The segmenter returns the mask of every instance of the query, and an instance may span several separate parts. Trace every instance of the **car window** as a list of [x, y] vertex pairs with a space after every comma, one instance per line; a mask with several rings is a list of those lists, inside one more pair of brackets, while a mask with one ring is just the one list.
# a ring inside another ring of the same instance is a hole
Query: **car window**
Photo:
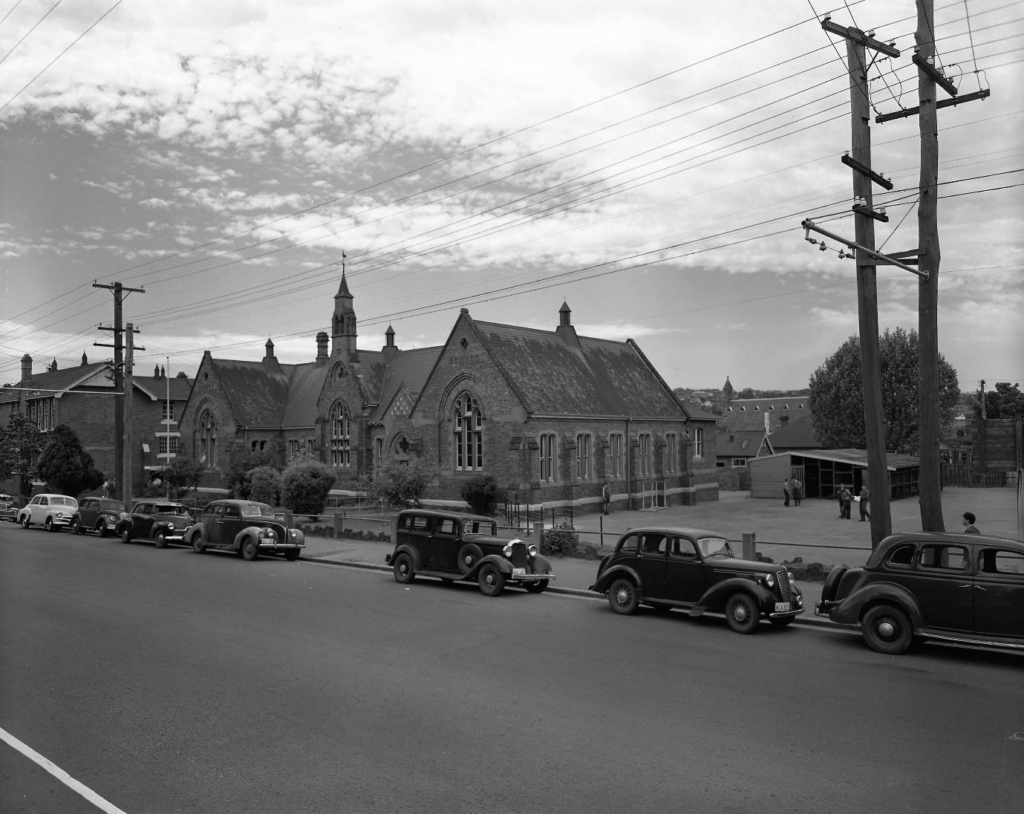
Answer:
[[639, 549], [639, 535], [632, 534], [623, 538], [620, 542], [618, 550], [621, 553], [637, 553]]
[[402, 531], [406, 531], [411, 528], [412, 516], [410, 515], [400, 515], [398, 519], [398, 530]]
[[885, 561], [887, 565], [897, 568], [911, 568], [915, 560], [917, 549], [916, 543], [908, 543], [902, 545], [896, 546], [889, 554]]
[[77, 506], [77, 502], [73, 498], [65, 497], [56, 497], [52, 502], [56, 505]]
[[439, 521], [435, 530], [435, 534], [455, 537], [458, 533], [457, 522], [451, 518], [444, 518]]
[[670, 551], [670, 555], [674, 558], [693, 560], [697, 559], [696, 551], [693, 542], [686, 538], [675, 537], [671, 539]]
[[97, 505], [97, 501], [89, 499], [85, 499], [79, 504], [79, 508], [84, 509], [94, 509]]
[[429, 531], [430, 525], [430, 518], [425, 516], [413, 516], [412, 531], [424, 532]]
[[993, 548], [989, 548], [979, 551], [979, 571], [985, 573], [1024, 575], [1024, 555], [1018, 552]]
[[656, 533], [647, 533], [642, 535], [641, 550], [643, 554], [650, 555], [665, 555], [667, 548], [667, 539], [664, 534]]
[[729, 541], [719, 537], [707, 537], [705, 538], [700, 538], [697, 542], [699, 550], [704, 557], [734, 557]]
[[48, 501], [49, 502], [47, 498], [44, 497], [39, 500], [39, 504], [42, 505], [48, 505]]
[[483, 534], [492, 536], [496, 536], [497, 527], [496, 523], [474, 520], [464, 522], [464, 533], [471, 534]]
[[186, 507], [176, 504], [158, 504], [156, 507], [156, 512], [161, 514], [182, 515], [187, 513]]
[[224, 504], [215, 504], [210, 511], [217, 518], [222, 517], [224, 512]]
[[945, 544], [925, 544], [921, 548], [919, 567], [925, 569], [960, 571], [964, 570], [969, 562], [967, 550], [964, 546]]
[[223, 514], [225, 518], [238, 518], [241, 514], [240, 510], [238, 506], [229, 504], [224, 506]]

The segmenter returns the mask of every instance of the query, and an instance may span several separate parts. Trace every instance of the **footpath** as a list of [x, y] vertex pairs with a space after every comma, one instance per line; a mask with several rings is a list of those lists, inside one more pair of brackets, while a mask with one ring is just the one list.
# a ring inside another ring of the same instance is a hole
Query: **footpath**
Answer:
[[[622, 532], [643, 526], [688, 526], [715, 531], [732, 540], [740, 540], [744, 534], [754, 534], [757, 552], [777, 563], [790, 563], [807, 609], [796, 622], [828, 624], [828, 620], [815, 617], [812, 608], [821, 595], [821, 577], [835, 565], [862, 566], [870, 553], [870, 522], [860, 522], [856, 503], [850, 520], [840, 519], [836, 500], [805, 500], [798, 506], [785, 507], [782, 500], [751, 499], [749, 492], [720, 492], [720, 500], [691, 507], [678, 506], [652, 511], [618, 511], [606, 516], [598, 514], [577, 515], [571, 519], [583, 543], [594, 545], [599, 557], [612, 550]], [[960, 531], [962, 512], [972, 510], [984, 535], [1016, 538], [1016, 488], [965, 489], [952, 487], [943, 491], [942, 500], [945, 527], [948, 532]], [[301, 559], [390, 572], [384, 558], [394, 549], [392, 543], [353, 539], [309, 536]], [[596, 578], [598, 560], [570, 557], [551, 557], [554, 578], [548, 591], [602, 599], [600, 595], [587, 590]], [[893, 532], [913, 532], [921, 529], [918, 499], [911, 498], [890, 503]], [[558, 524], [569, 518], [557, 515]]]

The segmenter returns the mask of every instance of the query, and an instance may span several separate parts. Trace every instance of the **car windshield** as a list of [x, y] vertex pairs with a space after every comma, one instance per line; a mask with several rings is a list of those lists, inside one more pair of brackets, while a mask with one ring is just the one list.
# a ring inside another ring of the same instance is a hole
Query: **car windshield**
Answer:
[[723, 538], [717, 537], [705, 537], [698, 540], [698, 545], [703, 557], [734, 557], [729, 541]]
[[74, 498], [58, 496], [50, 499], [51, 505], [61, 505], [77, 507], [77, 502]]
[[269, 505], [257, 503], [249, 503], [241, 505], [241, 515], [244, 517], [274, 517], [274, 511]]
[[173, 504], [158, 504], [156, 507], [156, 513], [160, 514], [181, 515], [186, 515], [187, 511], [184, 506]]

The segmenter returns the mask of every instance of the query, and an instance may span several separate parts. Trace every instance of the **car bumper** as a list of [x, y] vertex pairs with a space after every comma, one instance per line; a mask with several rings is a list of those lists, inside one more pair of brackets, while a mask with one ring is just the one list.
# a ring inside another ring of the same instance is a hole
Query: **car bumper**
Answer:
[[508, 575], [507, 580], [515, 582], [532, 582], [554, 580], [555, 578], [553, 574], [529, 573], [525, 574]]
[[58, 527], [67, 527], [71, 525], [71, 517], [64, 518], [52, 517], [51, 520], [53, 526]]
[[260, 539], [258, 548], [262, 551], [277, 551], [300, 550], [305, 547], [303, 543], [293, 543], [295, 542], [280, 543], [269, 540]]

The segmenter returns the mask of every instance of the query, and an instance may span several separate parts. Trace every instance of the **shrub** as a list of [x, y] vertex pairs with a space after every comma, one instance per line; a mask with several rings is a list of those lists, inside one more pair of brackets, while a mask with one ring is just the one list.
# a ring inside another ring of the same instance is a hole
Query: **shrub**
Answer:
[[310, 461], [291, 465], [283, 472], [281, 496], [284, 507], [298, 514], [315, 515], [321, 514], [326, 504], [327, 497], [336, 480], [336, 476], [330, 468], [324, 464]]
[[410, 504], [417, 505], [435, 474], [434, 467], [415, 457], [407, 463], [388, 461], [371, 479], [366, 479], [359, 484], [360, 488], [365, 491], [369, 500], [393, 507], [403, 507]]
[[498, 500], [503, 500], [504, 496], [493, 477], [489, 475], [479, 475], [472, 478], [464, 483], [461, 490], [461, 495], [473, 512], [486, 515], [494, 515]]
[[260, 466], [248, 472], [249, 490], [249, 499], [275, 506], [281, 503], [282, 475], [278, 470], [269, 466]]
[[562, 556], [574, 556], [579, 550], [579, 538], [573, 527], [568, 522], [543, 531], [542, 540], [542, 549], [544, 553], [558, 554]]

